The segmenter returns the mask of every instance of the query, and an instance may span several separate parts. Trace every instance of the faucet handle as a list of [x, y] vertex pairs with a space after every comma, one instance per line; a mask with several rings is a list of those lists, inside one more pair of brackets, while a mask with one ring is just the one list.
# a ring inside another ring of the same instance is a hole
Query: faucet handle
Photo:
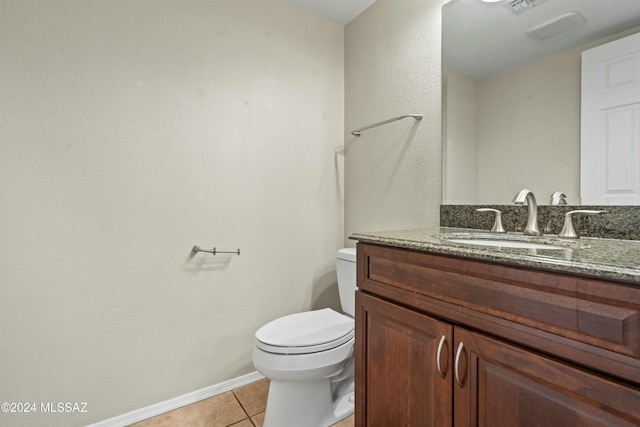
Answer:
[[566, 195], [562, 192], [560, 191], [556, 191], [551, 195], [550, 200], [550, 204], [553, 205], [567, 205], [566, 199]]
[[609, 213], [609, 211], [599, 210], [573, 210], [575, 211], [570, 211], [565, 214], [565, 221], [562, 229], [558, 237], [563, 238], [572, 239], [576, 239], [580, 237], [575, 230], [572, 219], [572, 214], [592, 215], [596, 215], [600, 214]]
[[501, 218], [501, 211], [496, 209], [488, 208], [479, 208], [475, 211], [482, 212], [494, 212], [495, 214], [495, 219], [491, 232], [498, 233], [506, 233], [506, 229], [503, 226]]

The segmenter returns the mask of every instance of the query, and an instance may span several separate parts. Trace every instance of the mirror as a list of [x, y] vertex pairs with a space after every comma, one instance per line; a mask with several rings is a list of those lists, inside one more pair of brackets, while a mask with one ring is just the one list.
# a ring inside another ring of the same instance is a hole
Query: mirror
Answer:
[[554, 191], [564, 191], [570, 205], [580, 205], [580, 81], [582, 51], [640, 31], [640, 0], [504, 0], [494, 3], [486, 3], [480, 0], [453, 0], [443, 6], [442, 36], [443, 84], [443, 204], [509, 204], [513, 195], [523, 188], [529, 188], [537, 195], [539, 204], [548, 204], [548, 198]]

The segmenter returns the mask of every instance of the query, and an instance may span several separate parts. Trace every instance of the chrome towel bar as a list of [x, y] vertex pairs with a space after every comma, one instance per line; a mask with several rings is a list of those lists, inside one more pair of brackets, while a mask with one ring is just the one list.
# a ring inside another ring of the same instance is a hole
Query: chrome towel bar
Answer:
[[240, 255], [240, 249], [237, 249], [237, 251], [218, 251], [215, 247], [212, 249], [202, 249], [200, 246], [197, 245], [193, 246], [192, 250], [194, 253], [203, 252], [210, 253], [214, 255], [214, 256], [219, 253], [224, 253], [235, 254]]
[[369, 129], [392, 122], [400, 120], [406, 118], [413, 118], [416, 120], [422, 120], [423, 116], [422, 114], [408, 114], [399, 116], [383, 121], [367, 126], [357, 129], [352, 131], [351, 134], [355, 136], [360, 136], [360, 132]]

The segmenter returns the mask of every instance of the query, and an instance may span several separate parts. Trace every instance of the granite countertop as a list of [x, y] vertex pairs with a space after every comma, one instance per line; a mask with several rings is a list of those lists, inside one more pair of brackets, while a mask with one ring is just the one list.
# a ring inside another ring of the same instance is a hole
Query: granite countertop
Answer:
[[[640, 285], [640, 241], [593, 238], [584, 237], [574, 240], [560, 239], [552, 235], [537, 237], [525, 236], [521, 233], [510, 233], [499, 235], [482, 230], [445, 227], [428, 228], [360, 233], [353, 233], [349, 239], [363, 242], [449, 255], [559, 272], [586, 275], [598, 278]], [[520, 241], [538, 242], [561, 247], [563, 249], [531, 249], [483, 246], [449, 242], [446, 238], [497, 238]]]

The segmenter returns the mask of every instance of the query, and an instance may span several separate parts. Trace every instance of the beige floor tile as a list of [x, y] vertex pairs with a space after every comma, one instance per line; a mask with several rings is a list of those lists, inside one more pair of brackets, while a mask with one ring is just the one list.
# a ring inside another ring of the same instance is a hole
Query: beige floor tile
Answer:
[[[263, 427], [265, 411], [269, 385], [269, 379], [264, 379], [242, 387], [175, 410], [131, 425], [131, 427], [252, 427]], [[354, 427], [356, 418], [352, 415], [332, 426], [334, 427]], [[250, 421], [247, 417], [247, 412], [250, 416]]]
[[247, 419], [237, 423], [233, 424], [230, 426], [228, 427], [254, 427], [254, 424], [248, 419]]
[[226, 427], [247, 418], [246, 414], [234, 396], [232, 392], [226, 392], [187, 406], [169, 412], [156, 417], [133, 424], [132, 426], [139, 427], [175, 427], [179, 426], [200, 427]]
[[[352, 415], [348, 417], [333, 425], [332, 427], [354, 427], [355, 423], [355, 417], [356, 416]], [[264, 421], [264, 417], [265, 413], [262, 412], [258, 414], [251, 417], [251, 421], [252, 420], [256, 427], [262, 427]]]
[[355, 417], [356, 416], [352, 415], [348, 417], [333, 425], [333, 427], [354, 427], [355, 423]]
[[251, 417], [252, 422], [254, 423], [256, 427], [261, 427], [263, 426], [265, 413], [263, 412], [261, 412]]
[[265, 410], [269, 387], [269, 379], [264, 379], [252, 383], [234, 390], [233, 391], [236, 396], [249, 416], [252, 416], [260, 412], [264, 412]]

